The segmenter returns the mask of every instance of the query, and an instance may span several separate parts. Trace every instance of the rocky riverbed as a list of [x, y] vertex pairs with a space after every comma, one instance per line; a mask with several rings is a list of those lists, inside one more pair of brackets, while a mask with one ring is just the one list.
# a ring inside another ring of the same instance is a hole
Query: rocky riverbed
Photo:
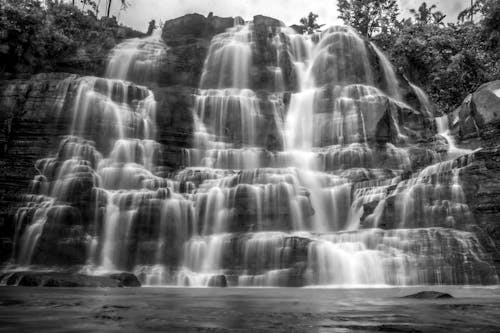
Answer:
[[[446, 287], [436, 288], [338, 289], [301, 289], [279, 288], [247, 289], [240, 288], [218, 289], [171, 288], [102, 288], [98, 289], [84, 288], [27, 288], [1, 287], [0, 292], [0, 332], [138, 332], [151, 331], [176, 332], [406, 332], [500, 332], [500, 287], [486, 288]], [[431, 290], [448, 293], [454, 298], [423, 299], [403, 297], [425, 290]]]

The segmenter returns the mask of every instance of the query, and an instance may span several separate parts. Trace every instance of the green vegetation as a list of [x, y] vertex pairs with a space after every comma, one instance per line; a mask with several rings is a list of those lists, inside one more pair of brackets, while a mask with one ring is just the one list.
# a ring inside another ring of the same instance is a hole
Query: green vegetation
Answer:
[[318, 25], [316, 21], [318, 17], [318, 15], [311, 12], [310, 12], [307, 17], [304, 17], [300, 19], [300, 25], [296, 27], [299, 29], [302, 34], [306, 33], [311, 34], [318, 31], [324, 25]]
[[[444, 23], [445, 15], [434, 5], [429, 5], [424, 2], [417, 9], [411, 10], [412, 17], [397, 21], [396, 17], [399, 10], [395, 1], [379, 0], [366, 1], [356, 0], [338, 0], [339, 17], [363, 35], [376, 43], [389, 57], [398, 70], [424, 89], [443, 112], [453, 111], [468, 94], [486, 82], [500, 79], [500, 0], [477, 0], [459, 15], [456, 23]], [[473, 21], [475, 15], [477, 21]]]
[[[69, 3], [53, 0], [40, 1], [36, 0], [0, 0], [0, 75], [5, 77], [13, 74], [32, 73], [65, 69], [71, 66], [71, 62], [90, 62], [86, 65], [89, 71], [95, 70], [99, 64], [91, 63], [91, 59], [101, 59], [119, 40], [141, 35], [141, 33], [117, 24], [116, 18], [105, 17], [97, 19], [98, 7], [95, 1], [81, 0], [80, 9]], [[86, 13], [81, 9], [87, 9]]]
[[362, 35], [366, 37], [370, 37], [375, 33], [386, 33], [391, 32], [398, 27], [398, 23], [397, 18], [399, 14], [399, 9], [396, 0], [338, 0], [337, 5], [339, 13], [339, 18], [343, 20], [346, 25], [350, 25]]

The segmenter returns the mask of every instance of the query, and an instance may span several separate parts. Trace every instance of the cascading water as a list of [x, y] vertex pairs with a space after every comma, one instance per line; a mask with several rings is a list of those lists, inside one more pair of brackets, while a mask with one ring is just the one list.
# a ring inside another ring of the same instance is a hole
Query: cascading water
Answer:
[[106, 72], [106, 77], [111, 78], [131, 81], [137, 84], [155, 84], [158, 80], [158, 74], [165, 58], [167, 50], [165, 44], [161, 41], [160, 31], [158, 30], [151, 36], [147, 38], [137, 38], [128, 40], [118, 45], [112, 52]]
[[[389, 62], [374, 45], [366, 43], [350, 29], [340, 27], [329, 29], [310, 38], [294, 34], [284, 28], [288, 44], [274, 37], [270, 43], [281, 52], [286, 44], [296, 73], [298, 91], [291, 96], [286, 117], [275, 113], [276, 129], [283, 123], [284, 151], [269, 152], [263, 143], [258, 141], [261, 98], [240, 82], [249, 82], [247, 71], [234, 72], [234, 63], [227, 67], [227, 72], [208, 87], [206, 77], [222, 64], [210, 53], [207, 59], [201, 87], [214, 90], [201, 90], [195, 102], [195, 148], [187, 151], [187, 161], [193, 171], [206, 176], [193, 195], [199, 232], [186, 245], [184, 268], [178, 283], [190, 285], [212, 285], [215, 277], [224, 276], [230, 285], [249, 286], [294, 285], [303, 278], [306, 284], [360, 285], [446, 283], [486, 283], [496, 281], [496, 274], [472, 233], [454, 231], [455, 222], [471, 219], [462, 197], [458, 174], [453, 168], [453, 181], [426, 184], [440, 193], [437, 198], [419, 196], [416, 189], [427, 181], [429, 167], [413, 179], [397, 187], [403, 172], [411, 169], [410, 158], [406, 147], [407, 135], [399, 128], [402, 123], [400, 109], [411, 109], [401, 98], [397, 78]], [[214, 37], [212, 49], [221, 45], [233, 45], [231, 49], [221, 51], [220, 58], [240, 59], [242, 67], [252, 60], [240, 58], [252, 45], [251, 37], [246, 39], [246, 46], [231, 33]], [[386, 202], [395, 197], [401, 222], [391, 230], [378, 230]], [[383, 76], [383, 86], [376, 88], [369, 56], [370, 47], [377, 57]], [[378, 203], [366, 220], [372, 225], [360, 226], [364, 204]], [[385, 118], [392, 127], [384, 140], [379, 138], [386, 133], [373, 125]], [[484, 281], [476, 276], [473, 270], [483, 264], [488, 267]], [[427, 223], [418, 223], [413, 215], [422, 213], [435, 218]], [[354, 184], [352, 179], [369, 173], [374, 181]], [[462, 252], [467, 260], [445, 258], [454, 251]], [[282, 81], [275, 66], [269, 68], [281, 87]], [[423, 116], [431, 116], [429, 104], [421, 104]], [[233, 85], [221, 87], [221, 79], [232, 78]], [[437, 179], [443, 178], [445, 171], [438, 168]], [[390, 168], [393, 173], [384, 176], [382, 168]], [[247, 32], [250, 26], [233, 29]], [[428, 207], [426, 200], [436, 201]], [[235, 53], [231, 58], [224, 52]], [[215, 169], [195, 168], [201, 166]]]
[[[273, 79], [268, 92], [255, 87], [255, 33], [253, 23], [239, 24], [212, 39], [193, 106], [194, 131], [192, 148], [185, 150], [185, 167], [169, 179], [159, 176], [158, 157], [162, 150], [155, 140], [155, 96], [150, 90], [123, 80], [153, 85], [167, 47], [156, 37], [126, 41], [112, 52], [107, 73], [109, 79], [81, 78], [75, 91], [71, 134], [62, 141], [56, 156], [40, 160], [36, 167], [40, 174], [34, 179], [25, 205], [17, 214], [15, 263], [26, 265], [32, 264], [37, 248], [48, 245], [52, 237], [79, 239], [88, 259], [84, 271], [95, 273], [123, 270], [134, 271], [146, 285], [228, 286], [293, 286], [316, 285], [359, 286], [435, 284], [481, 284], [498, 283], [497, 273], [477, 234], [465, 229], [474, 223], [461, 186], [460, 171], [470, 163], [464, 156], [457, 159], [452, 143], [444, 161], [424, 168], [408, 177], [414, 168], [410, 150], [417, 139], [408, 119], [433, 119], [430, 103], [421, 90], [411, 85], [421, 107], [417, 111], [404, 101], [397, 76], [382, 52], [346, 27], [334, 27], [310, 36], [299, 35], [284, 27], [267, 37], [272, 61], [262, 69]], [[285, 96], [289, 67], [284, 59], [289, 59], [295, 81], [289, 100]], [[68, 221], [93, 221], [89, 224], [73, 222], [73, 228], [63, 228]], [[436, 120], [442, 136], [447, 135], [442, 120]], [[66, 82], [62, 90], [70, 91]]]

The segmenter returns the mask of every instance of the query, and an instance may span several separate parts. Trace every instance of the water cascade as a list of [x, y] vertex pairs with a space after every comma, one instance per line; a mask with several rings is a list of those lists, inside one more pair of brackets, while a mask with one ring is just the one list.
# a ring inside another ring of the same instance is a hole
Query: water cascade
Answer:
[[[125, 41], [111, 52], [106, 79], [86, 77], [76, 81], [71, 130], [54, 156], [37, 161], [38, 174], [33, 181], [24, 206], [17, 213], [15, 262], [21, 266], [43, 261], [50, 264], [55, 258], [36, 258], [36, 249], [56, 245], [86, 252], [86, 264], [81, 270], [95, 274], [119, 270], [134, 271], [146, 285], [221, 286], [364, 286], [436, 284], [498, 284], [498, 276], [479, 235], [469, 228], [474, 222], [463, 192], [460, 175], [473, 155], [458, 154], [441, 117], [435, 119], [439, 132], [449, 143], [449, 153], [432, 155], [434, 165], [416, 168], [410, 152], [418, 146], [418, 132], [434, 119], [428, 98], [417, 86], [408, 86], [421, 105], [413, 106], [405, 100], [402, 85], [389, 62], [380, 50], [347, 27], [333, 27], [311, 35], [300, 35], [283, 26], [266, 37], [272, 60], [262, 69], [272, 82], [267, 89], [256, 86], [256, 28], [253, 23], [239, 24], [212, 38], [192, 108], [194, 127], [192, 146], [184, 151], [185, 168], [165, 178], [158, 161], [162, 148], [156, 140], [156, 104], [153, 92], [140, 84], [154, 85], [167, 48], [157, 37]], [[54, 239], [71, 239], [73, 243], [50, 242]]]

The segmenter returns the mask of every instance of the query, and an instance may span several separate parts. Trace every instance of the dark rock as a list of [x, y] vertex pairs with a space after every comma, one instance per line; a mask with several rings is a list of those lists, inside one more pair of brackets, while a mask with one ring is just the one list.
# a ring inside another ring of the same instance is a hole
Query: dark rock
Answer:
[[227, 281], [225, 275], [215, 275], [210, 277], [208, 284], [209, 287], [227, 287]]
[[[4, 238], [0, 238], [0, 263], [5, 262], [10, 259], [13, 249], [14, 244], [12, 239], [7, 237], [2, 237]], [[0, 228], [0, 234], [8, 236], [14, 234], [11, 232], [1, 232], [3, 231], [1, 227]], [[5, 229], [9, 229], [11, 228], [7, 228]]]
[[121, 272], [123, 273], [117, 273], [108, 275], [109, 278], [120, 282], [122, 286], [127, 287], [140, 287], [141, 285], [138, 279], [134, 274], [125, 272]]
[[[460, 176], [466, 200], [477, 224], [488, 236], [481, 242], [493, 256], [498, 270], [500, 269], [500, 174], [500, 146], [482, 149], [474, 153], [471, 158], [472, 162], [463, 169]], [[487, 239], [489, 238], [493, 239], [493, 244]]]
[[42, 285], [42, 276], [33, 274], [23, 274], [18, 281], [17, 285], [20, 286], [28, 286], [33, 287]]
[[223, 18], [215, 16], [203, 17], [205, 16], [195, 13], [191, 14], [188, 14], [181, 17], [166, 21], [163, 27], [162, 37], [169, 46], [176, 46], [176, 42], [183, 40], [202, 38], [205, 39], [210, 39], [213, 35], [224, 32], [228, 28], [232, 27], [234, 24], [234, 19], [230, 17]]
[[198, 87], [205, 58], [207, 53], [211, 38], [216, 34], [224, 32], [228, 28], [232, 27], [234, 23], [234, 19], [230, 17], [224, 18], [213, 16], [205, 17], [199, 14], [189, 14], [172, 20], [166, 21], [163, 27], [162, 36], [163, 39], [169, 47], [165, 66], [162, 66], [159, 82], [161, 86], [180, 84], [191, 87]]
[[402, 297], [405, 298], [424, 299], [447, 299], [452, 298], [454, 297], [449, 294], [440, 292], [432, 291], [424, 291], [409, 295]]
[[46, 272], [16, 272], [10, 275], [6, 281], [6, 285], [12, 286], [51, 287], [140, 287], [140, 283], [135, 275], [128, 273], [119, 273], [106, 276], [91, 276], [82, 274], [74, 273]]
[[195, 89], [188, 87], [175, 85], [167, 87], [158, 88], [154, 90], [158, 110], [156, 119], [158, 131], [157, 136], [157, 141], [162, 144], [162, 153], [159, 162], [160, 165], [170, 169], [177, 169], [183, 165], [183, 149], [190, 146], [193, 130], [193, 120], [192, 109], [194, 101], [193, 96]]
[[455, 124], [454, 131], [462, 143], [466, 144], [475, 138], [481, 139], [475, 143], [473, 149], [481, 145], [493, 145], [499, 143], [500, 123], [500, 81], [493, 81], [483, 85], [465, 99], [462, 104], [454, 113], [458, 118]]
[[[55, 105], [62, 102], [59, 92], [59, 85], [63, 79], [74, 77], [69, 74], [60, 73], [38, 74], [26, 80], [12, 80], [0, 82], [0, 222], [0, 234], [4, 237], [14, 237], [14, 215], [22, 200], [21, 195], [26, 192], [29, 183], [37, 173], [34, 167], [36, 160], [50, 155], [57, 146], [61, 136], [66, 135], [71, 122], [70, 113], [63, 113], [58, 117]], [[6, 252], [2, 252], [1, 258], [10, 255]]]

